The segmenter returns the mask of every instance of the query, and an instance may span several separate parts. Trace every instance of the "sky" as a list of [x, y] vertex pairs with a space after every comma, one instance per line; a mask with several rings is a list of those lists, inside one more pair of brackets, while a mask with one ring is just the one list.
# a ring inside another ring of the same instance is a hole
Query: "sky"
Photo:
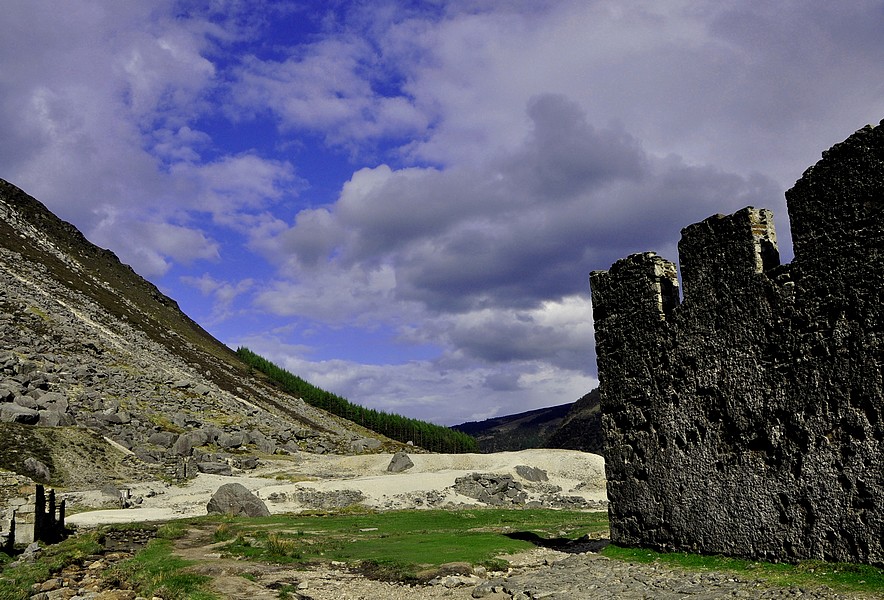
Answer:
[[571, 402], [598, 385], [588, 275], [631, 253], [652, 250], [674, 261], [681, 228], [717, 213], [729, 213], [749, 205], [774, 209], [781, 253], [789, 261], [792, 251], [783, 194], [828, 147], [884, 117], [884, 3], [879, 0], [405, 0], [343, 1], [5, 0], [0, 52], [0, 176], [25, 190], [177, 300], [184, 311], [231, 348], [245, 345], [317, 385], [362, 405], [448, 425]]

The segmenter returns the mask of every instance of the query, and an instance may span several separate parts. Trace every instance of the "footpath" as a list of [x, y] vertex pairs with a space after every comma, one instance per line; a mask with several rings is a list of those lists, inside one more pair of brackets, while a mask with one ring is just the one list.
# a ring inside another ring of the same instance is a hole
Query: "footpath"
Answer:
[[[678, 599], [715, 600], [726, 598], [829, 600], [857, 600], [877, 597], [839, 594], [827, 588], [776, 587], [762, 581], [743, 578], [724, 572], [692, 572], [658, 564], [638, 564], [609, 559], [593, 551], [570, 553], [541, 548], [506, 557], [511, 566], [507, 573], [487, 573], [480, 568], [472, 573], [455, 573], [438, 577], [429, 584], [415, 586], [371, 580], [338, 564], [296, 568], [223, 558], [217, 545], [203, 535], [189, 535], [176, 542], [176, 554], [193, 562], [192, 571], [210, 576], [212, 590], [218, 597], [236, 600], [258, 600], [280, 598], [295, 600], [461, 600], [476, 598], [488, 600]], [[121, 540], [103, 554], [90, 557], [80, 565], [70, 567], [50, 580], [35, 585], [32, 600], [171, 600], [160, 596], [145, 598], [102, 577], [102, 572], [117, 562], [128, 558], [147, 540], [140, 540], [131, 547]]]

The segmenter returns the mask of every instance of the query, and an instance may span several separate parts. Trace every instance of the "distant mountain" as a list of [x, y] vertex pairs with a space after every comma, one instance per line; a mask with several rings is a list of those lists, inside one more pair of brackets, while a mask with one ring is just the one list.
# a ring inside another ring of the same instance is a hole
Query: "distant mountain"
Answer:
[[601, 428], [601, 412], [599, 390], [595, 388], [575, 402], [568, 414], [555, 432], [549, 438], [544, 447], [579, 450], [603, 455], [603, 442]]
[[[26, 473], [39, 481], [70, 487], [90, 486], [114, 479], [121, 470], [106, 469], [113, 461], [90, 452], [79, 460], [57, 454], [63, 439], [69, 453], [111, 440], [129, 468], [147, 474], [181, 471], [211, 470], [223, 471], [232, 465], [249, 464], [242, 455], [307, 452], [349, 452], [400, 448], [399, 444], [343, 418], [334, 416], [282, 391], [265, 376], [250, 368], [233, 352], [180, 311], [178, 305], [108, 251], [91, 244], [76, 228], [54, 216], [44, 205], [10, 183], [0, 180], [0, 423], [0, 468]], [[21, 429], [34, 425], [63, 428], [76, 425], [64, 436]], [[90, 432], [88, 440], [76, 441], [77, 431]]]
[[600, 409], [598, 390], [594, 389], [576, 402], [499, 417], [476, 422], [468, 422], [452, 427], [476, 437], [482, 452], [513, 451], [532, 448], [553, 448], [572, 449], [601, 454], [602, 450]]

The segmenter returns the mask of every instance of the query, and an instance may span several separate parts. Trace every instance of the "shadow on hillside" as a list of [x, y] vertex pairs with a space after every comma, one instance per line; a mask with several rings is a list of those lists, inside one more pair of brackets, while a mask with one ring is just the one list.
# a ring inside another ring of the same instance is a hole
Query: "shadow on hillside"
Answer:
[[572, 554], [578, 554], [588, 552], [599, 552], [607, 546], [610, 542], [608, 538], [600, 539], [590, 539], [587, 535], [576, 540], [565, 538], [544, 538], [533, 532], [514, 532], [504, 534], [507, 538], [530, 542], [536, 546]]

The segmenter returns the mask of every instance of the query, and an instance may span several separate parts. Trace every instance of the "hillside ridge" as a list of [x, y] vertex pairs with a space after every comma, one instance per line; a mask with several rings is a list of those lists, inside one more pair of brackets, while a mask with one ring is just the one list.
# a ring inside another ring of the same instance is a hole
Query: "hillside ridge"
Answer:
[[[72, 225], [58, 218], [37, 200], [9, 182], [0, 180], [0, 369], [0, 420], [16, 426], [75, 426], [91, 430], [125, 447], [133, 456], [127, 459], [188, 476], [200, 469], [224, 470], [245, 454], [315, 452], [349, 453], [362, 448], [395, 448], [399, 445], [351, 422], [329, 414], [283, 392], [239, 360], [234, 351], [217, 340], [180, 310], [177, 303], [118, 259], [113, 252], [95, 246]], [[61, 466], [49, 475], [30, 473], [35, 479], [62, 485], [89, 485], [114, 476], [111, 472], [102, 474], [99, 464], [91, 482], [87, 474], [66, 472]], [[8, 437], [0, 444], [3, 457], [15, 456]], [[10, 460], [0, 468], [16, 467]]]

